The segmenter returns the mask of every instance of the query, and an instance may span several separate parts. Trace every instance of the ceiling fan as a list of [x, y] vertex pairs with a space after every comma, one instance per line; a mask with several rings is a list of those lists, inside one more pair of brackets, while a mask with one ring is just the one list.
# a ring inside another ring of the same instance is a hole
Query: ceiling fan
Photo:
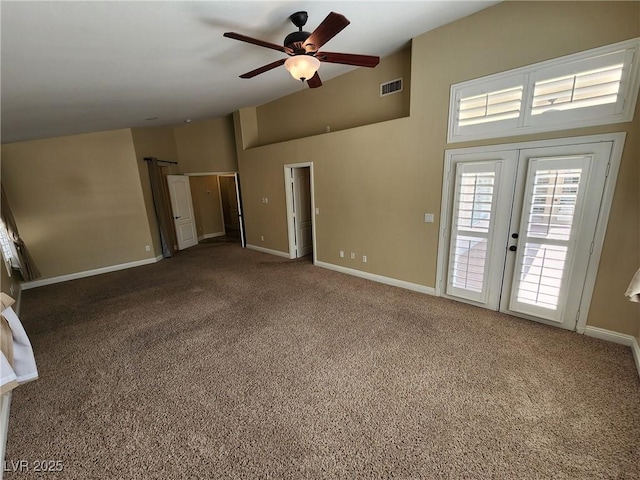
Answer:
[[321, 47], [351, 23], [341, 14], [331, 12], [312, 33], [301, 30], [308, 20], [308, 13], [300, 10], [289, 17], [293, 23], [299, 30], [287, 35], [282, 46], [233, 32], [224, 33], [225, 37], [280, 51], [288, 54], [289, 58], [276, 61], [241, 75], [240, 78], [251, 78], [280, 66], [284, 64], [293, 77], [302, 81], [306, 81], [310, 88], [316, 88], [321, 86], [322, 82], [317, 72], [321, 62], [368, 67], [375, 67], [379, 62], [379, 56], [376, 56], [318, 51]]

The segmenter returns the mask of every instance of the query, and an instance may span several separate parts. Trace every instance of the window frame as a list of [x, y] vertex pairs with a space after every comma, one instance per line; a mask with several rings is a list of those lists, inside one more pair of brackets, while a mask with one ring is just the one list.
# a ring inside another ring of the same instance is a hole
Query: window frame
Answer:
[[[632, 121], [640, 86], [640, 37], [557, 58], [451, 85], [450, 94], [447, 141], [450, 144], [475, 140], [480, 140], [554, 131]], [[617, 104], [606, 104], [580, 109], [568, 109], [543, 119], [544, 115], [532, 115], [532, 106], [536, 81], [544, 81], [557, 75], [561, 75], [574, 64], [589, 64], [597, 61], [599, 57], [616, 53], [623, 51], [624, 63]], [[503, 89], [505, 84], [514, 85], [514, 81], [522, 85], [523, 91], [520, 109], [520, 117], [507, 122], [501, 121], [481, 123], [469, 126], [460, 126], [458, 120], [460, 100], [485, 92], [490, 93]], [[593, 112], [594, 115], [582, 115], [580, 112]], [[614, 113], [607, 112], [614, 109]]]

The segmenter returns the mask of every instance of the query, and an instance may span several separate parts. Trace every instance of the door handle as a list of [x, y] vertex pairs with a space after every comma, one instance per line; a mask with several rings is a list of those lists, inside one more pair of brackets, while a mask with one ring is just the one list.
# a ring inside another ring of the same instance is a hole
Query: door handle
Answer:
[[174, 219], [178, 219], [182, 217], [179, 216], [174, 216]]
[[509, 250], [513, 252], [515, 252], [517, 250], [517, 246], [513, 245], [509, 247]]
[[515, 239], [517, 239], [519, 236], [519, 234], [517, 233], [512, 233], [511, 237]]

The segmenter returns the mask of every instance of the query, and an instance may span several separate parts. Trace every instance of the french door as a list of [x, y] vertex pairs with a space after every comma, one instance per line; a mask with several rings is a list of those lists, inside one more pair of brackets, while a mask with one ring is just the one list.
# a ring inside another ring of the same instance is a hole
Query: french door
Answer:
[[443, 295], [492, 309], [574, 330], [578, 317], [592, 251], [612, 152], [613, 141], [521, 149], [452, 154], [447, 158], [445, 187], [448, 193], [444, 213], [445, 268], [441, 276]]

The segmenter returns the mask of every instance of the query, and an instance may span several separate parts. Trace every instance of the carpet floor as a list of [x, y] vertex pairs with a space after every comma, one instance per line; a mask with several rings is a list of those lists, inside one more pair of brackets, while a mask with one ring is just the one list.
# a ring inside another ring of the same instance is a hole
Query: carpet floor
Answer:
[[[413, 479], [548, 479], [640, 479], [640, 380], [629, 348], [453, 301], [380, 284], [313, 266], [308, 259], [290, 260], [240, 248], [236, 243], [204, 243], [156, 264], [23, 291], [21, 317], [34, 347], [40, 378], [13, 391], [4, 478], [9, 479], [42, 478], [53, 479], [365, 479], [388, 478]], [[61, 472], [35, 472], [35, 464], [46, 459]], [[27, 462], [27, 470], [11, 471], [19, 461]]]

